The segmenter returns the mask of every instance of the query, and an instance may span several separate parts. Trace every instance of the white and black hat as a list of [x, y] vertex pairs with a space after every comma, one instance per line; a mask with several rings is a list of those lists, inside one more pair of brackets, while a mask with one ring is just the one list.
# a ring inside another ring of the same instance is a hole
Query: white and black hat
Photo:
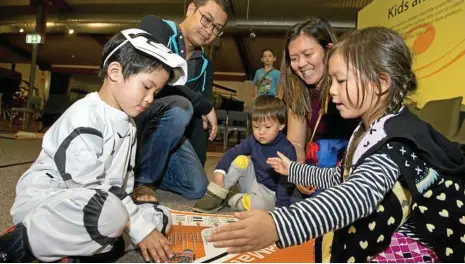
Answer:
[[103, 66], [105, 66], [108, 60], [114, 52], [120, 48], [129, 41], [134, 48], [147, 54], [157, 59], [163, 63], [167, 65], [173, 69], [173, 74], [167, 84], [174, 86], [179, 85], [184, 85], [187, 80], [187, 62], [180, 56], [174, 53], [164, 45], [160, 43], [154, 42], [154, 40], [149, 33], [143, 30], [135, 28], [132, 28], [121, 31], [121, 32], [126, 39], [108, 54], [104, 61]]

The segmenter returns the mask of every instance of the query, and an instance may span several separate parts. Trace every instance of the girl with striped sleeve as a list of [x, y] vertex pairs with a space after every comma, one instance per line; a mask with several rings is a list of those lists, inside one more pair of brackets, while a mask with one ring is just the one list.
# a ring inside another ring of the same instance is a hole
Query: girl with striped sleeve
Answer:
[[281, 175], [288, 175], [288, 182], [317, 187], [326, 190], [317, 196], [270, 212], [254, 211], [236, 214], [242, 221], [218, 228], [209, 239], [217, 247], [229, 247], [228, 252], [232, 253], [256, 250], [274, 243], [280, 248], [293, 246], [317, 238], [315, 250], [317, 262], [457, 262], [463, 262], [465, 254], [465, 195], [464, 191], [465, 159], [459, 144], [451, 142], [429, 125], [414, 115], [402, 104], [407, 94], [416, 89], [416, 79], [412, 69], [412, 54], [399, 34], [389, 29], [381, 27], [372, 27], [350, 33], [332, 47], [328, 55], [328, 85], [326, 89], [344, 119], [360, 118], [361, 122], [354, 132], [349, 142], [349, 147], [341, 167], [323, 168], [292, 162], [282, 154], [267, 161]]

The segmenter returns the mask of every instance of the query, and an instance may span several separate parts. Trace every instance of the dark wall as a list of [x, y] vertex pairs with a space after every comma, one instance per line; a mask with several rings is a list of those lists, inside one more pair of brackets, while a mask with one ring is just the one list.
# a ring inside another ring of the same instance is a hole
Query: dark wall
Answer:
[[50, 94], [68, 94], [69, 86], [69, 85], [71, 74], [58, 72], [52, 72], [51, 76], [50, 89]]

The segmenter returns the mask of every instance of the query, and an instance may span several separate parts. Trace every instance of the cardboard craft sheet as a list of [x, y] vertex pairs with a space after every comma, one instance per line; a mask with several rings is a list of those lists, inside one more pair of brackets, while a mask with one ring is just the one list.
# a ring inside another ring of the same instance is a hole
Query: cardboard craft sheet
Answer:
[[303, 263], [314, 262], [314, 244], [313, 240], [298, 246], [282, 249], [278, 249], [275, 245], [271, 245], [263, 249], [256, 251], [238, 254], [227, 254], [225, 249], [214, 248], [212, 244], [207, 242], [206, 239], [214, 228], [223, 225], [235, 222], [238, 220], [231, 215], [226, 215], [206, 214], [190, 212], [172, 210], [173, 225], [167, 236], [169, 240], [173, 243], [173, 250], [181, 251], [184, 250], [192, 250], [195, 254], [195, 258], [194, 262], [204, 263], [208, 262], [239, 263], [266, 263], [275, 262], [273, 263], [284, 262]]

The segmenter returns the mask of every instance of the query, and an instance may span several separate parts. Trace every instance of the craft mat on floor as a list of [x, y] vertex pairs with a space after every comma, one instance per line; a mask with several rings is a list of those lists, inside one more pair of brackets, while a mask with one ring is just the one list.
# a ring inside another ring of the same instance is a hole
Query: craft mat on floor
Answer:
[[313, 240], [298, 246], [284, 249], [278, 249], [274, 244], [261, 250], [239, 254], [227, 254], [225, 249], [219, 249], [215, 248], [205, 240], [212, 228], [237, 221], [232, 215], [226, 215], [206, 214], [190, 212], [172, 210], [173, 226], [168, 234], [168, 238], [173, 244], [173, 250], [180, 250], [191, 249], [195, 254], [195, 262], [221, 262], [226, 263], [230, 262], [269, 263], [285, 262], [302, 263], [314, 262], [314, 244]]

